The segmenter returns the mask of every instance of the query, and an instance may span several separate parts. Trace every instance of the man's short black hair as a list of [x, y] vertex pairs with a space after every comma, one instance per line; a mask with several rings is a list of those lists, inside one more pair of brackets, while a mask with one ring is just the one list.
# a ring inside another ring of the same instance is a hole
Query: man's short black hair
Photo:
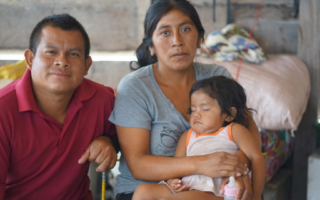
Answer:
[[67, 31], [72, 30], [80, 31], [83, 37], [85, 46], [85, 53], [86, 59], [89, 55], [90, 49], [90, 41], [88, 35], [85, 30], [83, 26], [73, 17], [68, 14], [60, 14], [56, 15], [53, 15], [46, 17], [37, 24], [33, 30], [30, 37], [29, 44], [29, 48], [35, 55], [41, 38], [41, 33], [42, 29], [48, 25], [65, 30]]

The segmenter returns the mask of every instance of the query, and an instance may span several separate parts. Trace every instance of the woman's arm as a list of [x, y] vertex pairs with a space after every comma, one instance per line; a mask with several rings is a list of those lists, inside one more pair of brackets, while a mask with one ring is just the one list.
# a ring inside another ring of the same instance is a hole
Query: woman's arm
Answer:
[[195, 174], [203, 174], [212, 177], [235, 176], [242, 174], [246, 171], [247, 167], [244, 164], [238, 157], [238, 156], [222, 152], [202, 156], [184, 157], [175, 158], [163, 156], [150, 155], [150, 131], [146, 129], [122, 127], [123, 126], [116, 126], [122, 153], [133, 176], [136, 180], [155, 181], [166, 180], [172, 178], [185, 176]]
[[264, 157], [262, 155], [260, 148], [256, 143], [255, 139], [249, 131], [243, 126], [235, 123], [232, 127], [232, 134], [235, 142], [239, 147], [246, 155], [249, 159], [251, 163], [252, 167], [252, 177], [253, 195], [257, 197], [257, 198], [261, 197], [262, 194], [265, 181], [266, 165]]

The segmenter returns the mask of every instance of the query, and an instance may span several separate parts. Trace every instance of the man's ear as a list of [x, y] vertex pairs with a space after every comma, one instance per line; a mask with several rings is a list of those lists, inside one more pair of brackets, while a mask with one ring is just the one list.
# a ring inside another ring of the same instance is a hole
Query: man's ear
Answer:
[[231, 107], [229, 110], [231, 114], [231, 116], [226, 116], [228, 117], [224, 120], [228, 122], [229, 122], [233, 121], [237, 113], [237, 109], [235, 107]]
[[154, 47], [149, 47], [150, 55], [153, 56], [155, 55], [155, 52]]
[[86, 59], [85, 71], [84, 75], [87, 75], [90, 68], [93, 62], [91, 56], [88, 56]]
[[25, 60], [26, 60], [27, 67], [30, 71], [32, 68], [32, 67], [34, 56], [33, 52], [29, 49], [26, 49], [24, 53]]

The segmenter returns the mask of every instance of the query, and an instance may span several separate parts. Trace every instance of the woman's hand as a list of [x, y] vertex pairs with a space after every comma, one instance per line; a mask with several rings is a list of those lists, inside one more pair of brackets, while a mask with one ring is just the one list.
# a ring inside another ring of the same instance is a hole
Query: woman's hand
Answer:
[[189, 190], [189, 186], [188, 185], [184, 185], [182, 184], [182, 180], [180, 179], [169, 179], [167, 182], [168, 184], [175, 193], [178, 193], [183, 191], [187, 191]]
[[[253, 196], [252, 196], [253, 194], [251, 184], [251, 180], [249, 176], [247, 175], [239, 177], [237, 177], [235, 179], [235, 183], [237, 190], [237, 194], [235, 199], [244, 200], [251, 200]], [[224, 193], [224, 189], [225, 185], [229, 182], [229, 177], [224, 177], [220, 185], [220, 194], [223, 195]]]
[[202, 174], [213, 178], [222, 177], [229, 177], [231, 176], [238, 177], [242, 175], [246, 175], [248, 173], [249, 169], [248, 169], [246, 164], [236, 155], [223, 152], [216, 152], [218, 153], [209, 154], [201, 157], [199, 162], [197, 162], [196, 174]]

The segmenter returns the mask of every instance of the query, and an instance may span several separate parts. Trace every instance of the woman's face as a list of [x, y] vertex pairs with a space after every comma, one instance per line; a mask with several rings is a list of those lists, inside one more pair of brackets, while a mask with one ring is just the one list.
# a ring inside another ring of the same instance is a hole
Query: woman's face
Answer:
[[153, 33], [152, 40], [154, 46], [149, 48], [152, 55], [156, 54], [158, 60], [158, 64], [161, 68], [165, 67], [172, 70], [182, 70], [187, 69], [192, 66], [193, 60], [195, 56], [197, 48], [200, 42], [199, 39], [199, 35], [196, 27], [192, 21], [189, 17], [179, 10], [176, 9], [171, 11], [160, 19]]

